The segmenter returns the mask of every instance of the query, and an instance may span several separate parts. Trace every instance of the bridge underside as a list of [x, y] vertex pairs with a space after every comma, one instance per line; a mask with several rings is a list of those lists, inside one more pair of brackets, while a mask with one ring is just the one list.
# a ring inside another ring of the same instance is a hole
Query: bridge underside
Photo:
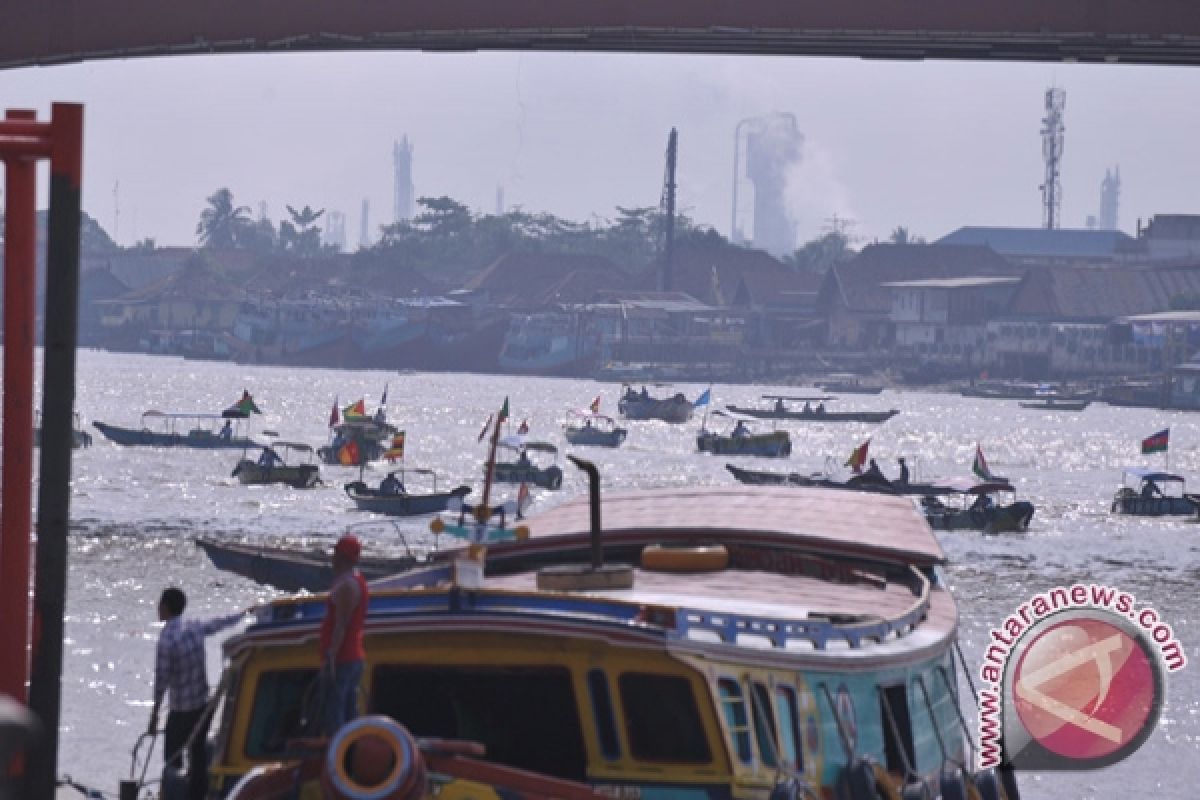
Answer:
[[899, 59], [948, 59], [1095, 62], [1200, 65], [1200, 2], [1185, 0], [768, 0], [332, 0], [86, 0], [3, 0], [0, 4], [0, 68], [76, 62], [81, 60], [186, 54], [389, 49], [448, 51], [509, 50], [778, 54]]

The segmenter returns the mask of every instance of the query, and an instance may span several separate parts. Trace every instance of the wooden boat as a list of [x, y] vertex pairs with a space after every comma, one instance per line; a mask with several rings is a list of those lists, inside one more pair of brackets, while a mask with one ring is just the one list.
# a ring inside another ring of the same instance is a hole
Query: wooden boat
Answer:
[[791, 444], [790, 435], [785, 431], [774, 431], [767, 433], [751, 433], [746, 423], [754, 419], [718, 410], [712, 415], [733, 419], [736, 423], [731, 433], [723, 435], [703, 428], [697, 436], [697, 449], [701, 452], [706, 452], [718, 455], [744, 455], [761, 457], [786, 458], [791, 454]]
[[219, 414], [203, 414], [168, 412], [149, 410], [142, 414], [140, 428], [135, 429], [112, 425], [97, 420], [92, 423], [108, 440], [124, 446], [179, 447], [202, 449], [244, 449], [257, 446], [253, 440], [239, 433], [234, 428], [249, 415], [228, 410]]
[[[74, 421], [72, 431], [72, 448], [77, 449], [86, 448], [91, 446], [93, 442], [92, 435], [82, 428], [81, 419], [78, 412], [74, 412]], [[41, 434], [41, 411], [35, 411], [35, 425], [33, 433], [33, 442], [34, 446], [40, 446]]]
[[[529, 538], [489, 545], [477, 579], [443, 562], [372, 583], [366, 626], [361, 716], [327, 740], [311, 740], [312, 691], [321, 665], [315, 640], [327, 607], [325, 596], [278, 599], [260, 612], [254, 625], [225, 641], [224, 712], [218, 716], [210, 772], [214, 794], [233, 800], [262, 800], [284, 795], [320, 798], [322, 778], [367, 784], [371, 772], [405, 784], [404, 797], [669, 797], [780, 798], [849, 797], [927, 797], [998, 797], [1001, 783], [1016, 797], [1012, 773], [971, 772], [970, 730], [959, 713], [956, 602], [934, 572], [945, 556], [921, 515], [903, 498], [863, 496], [858, 514], [846, 515], [843, 492], [740, 486], [639, 491], [606, 496], [593, 514], [587, 501], [575, 499], [529, 521]], [[366, 731], [386, 744], [347, 763], [339, 756]]]
[[[393, 516], [413, 516], [437, 513], [446, 510], [453, 499], [464, 497], [472, 491], [469, 486], [461, 485], [449, 491], [438, 491], [437, 473], [429, 468], [405, 467], [390, 472], [383, 478], [378, 487], [372, 488], [361, 480], [346, 484], [344, 488], [358, 510], [385, 514]], [[430, 478], [432, 483], [431, 491], [423, 493], [409, 491], [408, 480], [409, 475], [418, 475]]]
[[612, 418], [595, 412], [580, 410], [570, 410], [564, 428], [564, 435], [569, 444], [585, 446], [619, 447], [627, 438], [627, 429], [617, 426]]
[[627, 386], [618, 403], [619, 414], [628, 419], [639, 420], [656, 419], [675, 424], [687, 422], [692, 418], [695, 406], [680, 392], [666, 398], [657, 398], [650, 396], [644, 386], [639, 394], [631, 386]]
[[232, 474], [242, 485], [255, 485], [284, 484], [298, 489], [311, 488], [320, 483], [319, 466], [312, 462], [313, 450], [311, 446], [298, 442], [275, 441], [260, 446], [261, 453], [256, 460], [245, 456], [235, 464]]
[[[877, 423], [883, 422], [900, 413], [898, 409], [878, 411], [829, 412], [825, 408], [823, 403], [837, 399], [830, 396], [805, 397], [800, 396], [764, 395], [762, 399], [775, 400], [773, 407], [766, 409], [729, 405], [729, 410], [742, 415], [763, 419], [794, 420], [832, 422], [854, 422]], [[789, 408], [788, 403], [805, 402], [803, 409]]]
[[555, 445], [543, 442], [525, 441], [523, 437], [513, 436], [501, 442], [500, 446], [516, 453], [516, 459], [511, 462], [495, 462], [492, 479], [498, 483], [526, 483], [550, 490], [556, 490], [561, 487], [563, 476], [561, 468], [555, 463], [545, 466], [540, 466], [530, 459], [530, 453], [545, 454], [556, 459], [558, 450]]
[[[989, 481], [978, 483], [968, 481], [959, 484], [954, 491], [963, 501], [959, 506], [944, 503], [939, 497], [932, 495], [921, 497], [921, 508], [931, 527], [936, 530], [980, 530], [987, 533], [1018, 532], [1026, 531], [1035, 512], [1034, 506], [1027, 501], [1016, 500], [1014, 487], [1007, 482]], [[1011, 499], [1006, 503], [995, 500], [996, 495], [1008, 495]]]
[[1123, 470], [1122, 485], [1117, 491], [1111, 505], [1111, 511], [1115, 513], [1144, 516], [1185, 515], [1192, 516], [1200, 512], [1200, 495], [1187, 493], [1185, 478], [1181, 475], [1139, 467], [1128, 467]]
[[[292, 547], [250, 544], [243, 542], [227, 541], [201, 536], [194, 540], [216, 568], [242, 576], [261, 584], [290, 592], [306, 591], [313, 592], [326, 591], [333, 580], [330, 552], [314, 549], [303, 550]], [[422, 558], [410, 553], [405, 555], [390, 557], [363, 556], [358, 567], [369, 580], [395, 574], [423, 562]]]
[[1035, 410], [1079, 412], [1085, 410], [1090, 404], [1091, 400], [1077, 400], [1051, 397], [1028, 401], [1019, 401], [1018, 405], [1022, 408]]
[[838, 480], [825, 473], [814, 473], [806, 475], [795, 472], [786, 473], [747, 469], [726, 463], [726, 469], [741, 483], [749, 485], [776, 485], [812, 487], [902, 495], [932, 495], [953, 493], [958, 490], [945, 483], [901, 483], [897, 481], [880, 482], [860, 479]]
[[814, 385], [826, 392], [840, 394], [859, 394], [874, 395], [881, 394], [884, 387], [880, 385], [863, 383], [859, 376], [849, 373], [839, 373], [828, 376], [828, 379], [815, 381]]

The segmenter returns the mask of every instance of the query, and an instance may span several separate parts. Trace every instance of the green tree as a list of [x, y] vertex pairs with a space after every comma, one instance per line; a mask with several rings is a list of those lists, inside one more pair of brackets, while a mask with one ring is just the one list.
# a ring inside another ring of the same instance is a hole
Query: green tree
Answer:
[[232, 192], [227, 188], [220, 188], [207, 199], [208, 207], [202, 211], [196, 232], [202, 246], [211, 249], [233, 249], [240, 246], [251, 223], [249, 207], [234, 205]]
[[808, 242], [789, 256], [784, 257], [783, 261], [795, 270], [823, 273], [836, 264], [851, 259], [856, 253], [850, 246], [848, 238], [843, 232], [833, 231]]
[[321, 229], [316, 227], [316, 223], [324, 213], [324, 209], [316, 211], [306, 204], [299, 212], [289, 204], [286, 208], [292, 220], [281, 221], [279, 228], [279, 245], [284, 251], [303, 256], [310, 256], [319, 253], [321, 249]]

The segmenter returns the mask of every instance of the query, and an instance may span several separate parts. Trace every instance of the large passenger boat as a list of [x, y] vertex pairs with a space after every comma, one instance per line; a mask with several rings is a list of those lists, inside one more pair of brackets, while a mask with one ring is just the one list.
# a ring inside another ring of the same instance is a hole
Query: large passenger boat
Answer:
[[327, 607], [323, 595], [279, 600], [261, 612], [256, 624], [226, 643], [226, 690], [212, 764], [214, 791], [238, 800], [290, 797], [556, 797], [813, 798], [1016, 797], [1012, 773], [970, 772], [972, 749], [960, 705], [956, 605], [938, 572], [944, 553], [920, 513], [904, 498], [864, 495], [854, 516], [844, 514], [844, 491], [741, 486], [641, 491], [609, 495], [602, 501], [573, 500], [531, 520], [514, 540], [490, 545], [476, 572], [450, 560], [373, 583], [365, 632], [366, 666], [361, 688], [361, 717], [329, 741], [305, 739], [318, 668], [317, 631]]

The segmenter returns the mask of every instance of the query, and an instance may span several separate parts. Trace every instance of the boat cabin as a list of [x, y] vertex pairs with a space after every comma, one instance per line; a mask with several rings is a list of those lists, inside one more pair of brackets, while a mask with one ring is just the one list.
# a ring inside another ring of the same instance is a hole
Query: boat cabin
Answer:
[[[600, 502], [603, 531], [593, 531], [587, 499], [574, 499], [529, 521], [529, 538], [489, 546], [480, 585], [463, 590], [450, 563], [408, 572], [373, 583], [365, 639], [367, 661], [361, 688], [361, 710], [390, 717], [416, 735], [481, 743], [489, 762], [590, 785], [609, 796], [675, 796], [761, 798], [792, 780], [796, 797], [826, 796], [855, 779], [886, 796], [925, 782], [945, 793], [974, 779], [953, 765], [969, 764], [969, 732], [959, 714], [956, 607], [938, 572], [943, 551], [912, 503], [896, 497], [865, 496], [853, 520], [844, 515], [844, 493], [831, 490], [741, 486], [611, 493]], [[224, 791], [253, 767], [289, 759], [295, 741], [312, 733], [310, 697], [318, 674], [316, 631], [326, 610], [323, 595], [276, 600], [247, 631], [225, 643], [228, 673], [211, 774]], [[595, 553], [629, 580], [605, 586], [577, 579]]]

